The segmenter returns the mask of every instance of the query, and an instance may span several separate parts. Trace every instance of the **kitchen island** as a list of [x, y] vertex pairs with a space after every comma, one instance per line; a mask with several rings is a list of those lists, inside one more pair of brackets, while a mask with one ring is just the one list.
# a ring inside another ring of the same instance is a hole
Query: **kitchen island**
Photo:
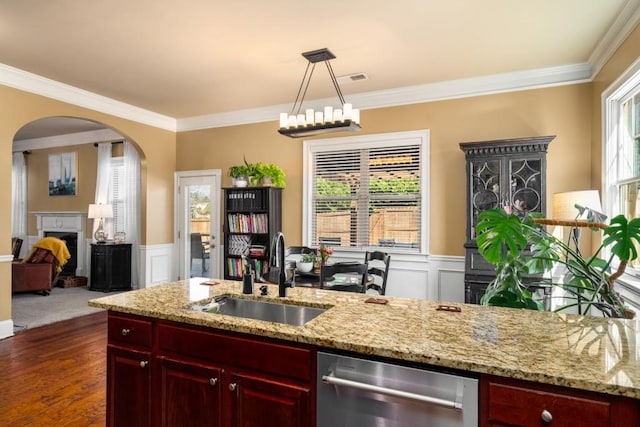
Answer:
[[[626, 405], [624, 414], [636, 417], [640, 393], [640, 323], [636, 320], [609, 319], [452, 303], [447, 305], [461, 311], [440, 310], [440, 302], [391, 297], [386, 297], [388, 304], [366, 303], [368, 295], [304, 288], [289, 289], [287, 298], [278, 298], [278, 286], [267, 285], [269, 295], [260, 297], [257, 285], [253, 295], [242, 295], [242, 283], [232, 281], [202, 282], [206, 279], [192, 279], [146, 289], [93, 299], [89, 305], [110, 310], [110, 314], [138, 317], [175, 325], [191, 325], [200, 331], [221, 331], [249, 336], [256, 339], [288, 343], [306, 350], [325, 349], [346, 352], [373, 358], [382, 358], [409, 364], [469, 373], [485, 380], [481, 389], [481, 400], [486, 400], [485, 392], [491, 388], [490, 380], [502, 377], [589, 393], [594, 392], [606, 399], [621, 399]], [[330, 308], [301, 327], [189, 310], [190, 305], [206, 302], [221, 294]], [[150, 354], [156, 345], [150, 342], [148, 346]], [[116, 334], [109, 330], [110, 343]]]

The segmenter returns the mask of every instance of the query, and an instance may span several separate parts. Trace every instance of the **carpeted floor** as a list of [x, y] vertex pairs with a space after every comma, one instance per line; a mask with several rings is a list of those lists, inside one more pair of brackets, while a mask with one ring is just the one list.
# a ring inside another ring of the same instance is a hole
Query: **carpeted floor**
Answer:
[[100, 311], [101, 309], [90, 307], [86, 304], [89, 300], [112, 294], [107, 294], [100, 292], [90, 291], [85, 287], [79, 287], [61, 288], [57, 287], [52, 289], [49, 296], [31, 293], [20, 293], [12, 295], [12, 319], [14, 323], [14, 333], [51, 323]]

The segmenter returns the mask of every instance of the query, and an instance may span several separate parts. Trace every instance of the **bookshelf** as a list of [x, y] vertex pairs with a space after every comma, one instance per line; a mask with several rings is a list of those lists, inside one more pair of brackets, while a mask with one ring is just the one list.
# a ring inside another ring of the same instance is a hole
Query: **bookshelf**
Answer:
[[255, 261], [258, 272], [261, 276], [268, 271], [270, 245], [274, 235], [281, 230], [282, 194], [282, 188], [266, 187], [250, 187], [246, 188], [224, 188], [224, 278], [230, 280], [240, 280], [242, 276], [242, 256], [246, 255]]

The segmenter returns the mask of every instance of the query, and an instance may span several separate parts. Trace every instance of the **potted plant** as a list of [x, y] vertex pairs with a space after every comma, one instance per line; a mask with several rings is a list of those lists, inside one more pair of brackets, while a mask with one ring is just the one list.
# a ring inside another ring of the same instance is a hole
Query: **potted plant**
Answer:
[[303, 273], [307, 273], [312, 271], [314, 267], [316, 260], [316, 253], [304, 253], [300, 259], [300, 260], [296, 261], [296, 268], [299, 272]]
[[481, 299], [481, 305], [494, 305], [515, 308], [524, 308], [538, 310], [544, 310], [544, 303], [534, 298], [533, 293], [523, 284], [523, 275], [534, 272], [529, 270], [526, 258], [521, 255], [528, 245], [525, 222], [532, 226], [528, 216], [523, 220], [519, 217], [499, 209], [483, 211], [479, 216], [480, 220], [476, 228], [478, 248], [480, 253], [487, 261], [496, 266], [496, 278], [490, 283]]
[[278, 166], [274, 164], [266, 164], [262, 162], [249, 163], [245, 156], [243, 165], [233, 166], [229, 169], [229, 174], [234, 180], [234, 186], [243, 187], [248, 185], [255, 186], [261, 185], [266, 186], [272, 186], [284, 188], [286, 184], [284, 171]]
[[284, 188], [286, 184], [284, 171], [278, 166], [274, 164], [262, 164], [261, 167], [260, 172], [262, 176], [262, 185], [269, 186], [279, 187]]
[[258, 185], [265, 186], [284, 187], [285, 185], [284, 172], [280, 167], [274, 164], [266, 164], [262, 162], [247, 164], [251, 174], [250, 184], [255, 186]]
[[232, 185], [235, 187], [246, 187], [249, 181], [248, 168], [244, 165], [238, 165], [236, 166], [231, 166], [229, 169], [229, 174], [232, 179]]
[[[593, 306], [606, 316], [615, 317], [633, 317], [634, 313], [626, 307], [621, 297], [614, 289], [614, 282], [624, 271], [628, 262], [637, 259], [636, 245], [640, 243], [640, 217], [629, 221], [621, 214], [611, 220], [609, 225], [588, 220], [562, 221], [542, 218], [541, 214], [527, 214], [523, 218], [502, 209], [491, 209], [480, 213], [477, 228], [477, 240], [480, 253], [489, 262], [495, 265], [498, 273], [495, 280], [489, 286], [481, 303], [511, 306], [517, 298], [524, 298], [523, 306], [532, 306], [526, 288], [515, 279], [524, 272], [531, 274], [550, 272], [553, 267], [561, 264], [566, 272], [558, 284], [552, 281], [550, 285], [562, 287], [572, 302], [556, 309], [561, 311], [571, 307], [581, 307], [586, 315]], [[586, 257], [578, 250], [547, 232], [541, 225], [557, 225], [586, 228], [593, 230], [603, 230], [603, 238], [600, 246], [593, 255]], [[599, 258], [605, 247], [610, 254], [607, 260]], [[617, 271], [611, 271], [615, 261], [618, 266]], [[524, 251], [530, 247], [530, 255]]]

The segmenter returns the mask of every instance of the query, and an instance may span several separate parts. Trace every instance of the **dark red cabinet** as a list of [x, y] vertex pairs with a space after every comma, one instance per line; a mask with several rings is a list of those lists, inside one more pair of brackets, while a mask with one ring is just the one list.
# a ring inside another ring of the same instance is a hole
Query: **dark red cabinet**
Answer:
[[276, 340], [263, 339], [172, 322], [149, 319], [109, 312], [108, 386], [108, 426], [160, 426], [165, 427], [198, 426], [304, 427], [315, 426], [315, 350], [307, 346], [292, 346]]
[[582, 427], [605, 426], [632, 426], [640, 425], [640, 421], [638, 404], [635, 400], [555, 386], [484, 375], [481, 379], [481, 427], [513, 426], [553, 426]]
[[165, 358], [160, 358], [158, 362], [160, 371], [159, 401], [160, 405], [161, 427], [189, 427], [193, 426], [210, 427], [221, 426], [221, 403], [222, 369], [216, 367], [184, 362]]

